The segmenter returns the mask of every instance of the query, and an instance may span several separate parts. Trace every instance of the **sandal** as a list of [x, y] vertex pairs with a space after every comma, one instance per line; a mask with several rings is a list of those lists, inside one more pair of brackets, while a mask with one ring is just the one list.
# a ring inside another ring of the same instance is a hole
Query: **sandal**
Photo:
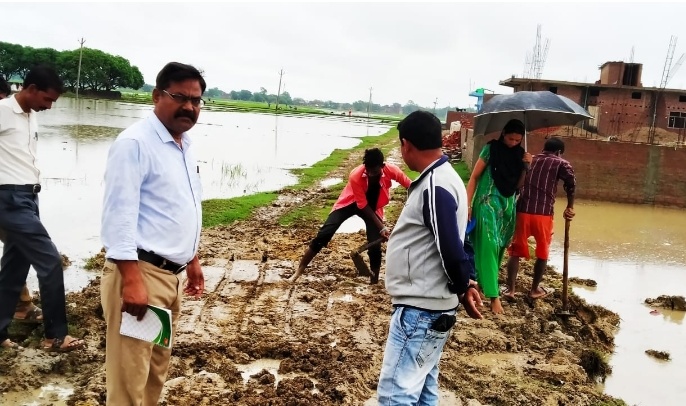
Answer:
[[47, 339], [43, 341], [43, 349], [48, 352], [59, 352], [63, 353], [70, 352], [77, 349], [81, 348], [85, 346], [84, 340], [73, 337], [68, 335], [61, 338], [57, 338], [53, 339], [49, 344]]
[[531, 294], [529, 294], [529, 298], [533, 300], [543, 299], [544, 298], [554, 293], [555, 289], [550, 287], [539, 287], [544, 293], [537, 296], [531, 296]]
[[[43, 314], [42, 309], [31, 303], [21, 310], [15, 310], [13, 320], [16, 321], [26, 323], [43, 323]], [[20, 309], [22, 308], [18, 306]]]
[[506, 286], [502, 286], [500, 289], [500, 294], [503, 299], [504, 300], [510, 303], [515, 303], [516, 301], [515, 295], [510, 293], [510, 289]]

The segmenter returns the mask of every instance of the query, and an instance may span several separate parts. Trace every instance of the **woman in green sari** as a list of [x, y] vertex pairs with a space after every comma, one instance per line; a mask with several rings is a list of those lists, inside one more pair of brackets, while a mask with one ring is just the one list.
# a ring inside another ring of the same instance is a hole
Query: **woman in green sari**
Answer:
[[524, 124], [518, 120], [511, 120], [505, 126], [499, 138], [491, 141], [484, 146], [474, 167], [467, 188], [469, 207], [469, 218], [476, 218], [476, 225], [470, 236], [475, 252], [475, 264], [478, 282], [485, 296], [491, 300], [491, 310], [496, 314], [504, 313], [499, 296], [498, 274], [504, 253], [513, 236], [515, 227], [515, 195], [523, 184], [528, 164], [532, 157], [520, 146], [524, 133]]

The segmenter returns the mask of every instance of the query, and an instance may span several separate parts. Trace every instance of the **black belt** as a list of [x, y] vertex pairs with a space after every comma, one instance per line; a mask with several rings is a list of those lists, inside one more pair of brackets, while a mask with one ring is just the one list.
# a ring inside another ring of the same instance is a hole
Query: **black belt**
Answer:
[[0, 186], [0, 190], [11, 190], [25, 192], [29, 192], [34, 194], [38, 194], [41, 190], [41, 185], [39, 184], [14, 185], [14, 184], [4, 184]]
[[176, 275], [180, 273], [186, 269], [187, 264], [178, 264], [174, 262], [168, 260], [154, 253], [146, 251], [142, 249], [137, 249], [138, 256], [139, 260], [149, 263], [157, 267], [168, 271]]

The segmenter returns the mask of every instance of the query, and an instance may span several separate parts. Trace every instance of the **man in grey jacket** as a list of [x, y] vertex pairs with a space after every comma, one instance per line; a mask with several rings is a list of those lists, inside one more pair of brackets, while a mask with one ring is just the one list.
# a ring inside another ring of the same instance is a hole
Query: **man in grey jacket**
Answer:
[[409, 115], [398, 124], [402, 158], [410, 169], [421, 173], [408, 190], [408, 198], [387, 245], [386, 287], [394, 307], [377, 390], [379, 405], [405, 405], [409, 404], [436, 405], [438, 401], [438, 365], [443, 348], [454, 324], [457, 307], [462, 303], [469, 317], [480, 319], [481, 300], [474, 282], [468, 278], [473, 269], [463, 246], [467, 221], [468, 205], [465, 186], [442, 152], [442, 131], [440, 121], [430, 112], [418, 111]]

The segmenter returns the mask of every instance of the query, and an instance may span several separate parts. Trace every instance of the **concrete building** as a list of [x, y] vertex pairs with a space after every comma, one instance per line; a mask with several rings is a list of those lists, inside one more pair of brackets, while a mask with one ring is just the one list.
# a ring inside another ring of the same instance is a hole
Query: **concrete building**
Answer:
[[686, 130], [686, 89], [663, 89], [652, 87], [643, 87], [641, 80], [642, 64], [619, 62], [607, 62], [600, 66], [600, 79], [594, 83], [572, 82], [541, 79], [519, 78], [514, 77], [501, 81], [499, 85], [511, 87], [516, 91], [536, 91], [547, 90], [567, 97], [586, 108], [595, 119], [581, 125], [585, 129], [605, 137], [613, 136], [622, 141], [647, 141], [646, 136], [654, 119], [656, 133], [671, 133], [679, 141], [683, 141]]

